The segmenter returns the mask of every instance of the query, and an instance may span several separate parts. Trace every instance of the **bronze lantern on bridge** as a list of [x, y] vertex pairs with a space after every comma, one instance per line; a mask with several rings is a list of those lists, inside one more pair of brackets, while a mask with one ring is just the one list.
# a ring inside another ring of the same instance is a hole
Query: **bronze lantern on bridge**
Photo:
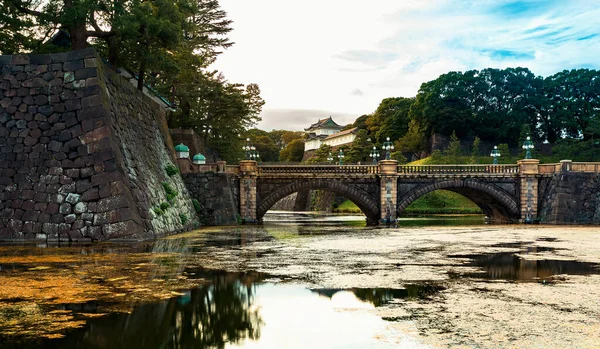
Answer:
[[377, 150], [376, 146], [373, 146], [373, 147], [370, 153], [370, 157], [372, 158], [373, 162], [373, 164], [377, 164], [377, 162], [380, 156], [379, 152]]
[[498, 164], [498, 157], [502, 156], [501, 155], [500, 151], [499, 151], [497, 146], [494, 146], [494, 148], [491, 153], [490, 156], [493, 157], [493, 164], [496, 165]]
[[382, 147], [386, 152], [386, 160], [391, 160], [391, 150], [394, 150], [394, 146], [389, 137], [387, 137], [386, 140], [387, 141], [383, 143], [383, 147]]
[[522, 147], [522, 148], [526, 150], [525, 159], [532, 159], [532, 156], [531, 151], [534, 147], [534, 145], [532, 141], [531, 142], [531, 137], [528, 136], [525, 141]]

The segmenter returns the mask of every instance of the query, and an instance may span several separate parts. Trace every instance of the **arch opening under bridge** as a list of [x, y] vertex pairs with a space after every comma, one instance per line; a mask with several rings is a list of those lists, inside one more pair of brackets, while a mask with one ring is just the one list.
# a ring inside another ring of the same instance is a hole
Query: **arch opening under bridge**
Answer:
[[398, 200], [397, 213], [399, 218], [410, 204], [427, 193], [442, 189], [457, 193], [467, 198], [477, 205], [490, 219], [495, 221], [514, 222], [519, 221], [520, 213], [519, 205], [515, 198], [501, 188], [497, 186], [480, 181], [469, 179], [456, 179], [454, 180], [444, 180], [437, 182], [425, 184], [415, 188], [402, 197]]
[[365, 214], [368, 226], [378, 224], [380, 215], [378, 199], [357, 186], [330, 179], [312, 179], [289, 184], [279, 187], [271, 192], [261, 194], [261, 198], [257, 204], [257, 220], [261, 221], [266, 212], [281, 199], [294, 193], [305, 190], [321, 190], [333, 192], [342, 196], [353, 202]]

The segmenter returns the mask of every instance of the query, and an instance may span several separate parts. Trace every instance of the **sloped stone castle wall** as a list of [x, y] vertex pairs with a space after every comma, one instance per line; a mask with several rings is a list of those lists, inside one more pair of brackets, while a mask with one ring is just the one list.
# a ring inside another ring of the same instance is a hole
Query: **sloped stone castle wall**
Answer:
[[[147, 239], [191, 228], [195, 220], [195, 213], [186, 188], [179, 175], [169, 176], [165, 170], [168, 165], [175, 164], [173, 148], [163, 112], [160, 106], [132, 86], [129, 82], [106, 67], [92, 49], [57, 54], [0, 56], [0, 240], [44, 239], [77, 241], [85, 239], [104, 240], [117, 238], [134, 240]], [[162, 204], [165, 209], [157, 210]], [[171, 192], [168, 200], [167, 189]]]
[[538, 208], [540, 207], [538, 215], [542, 223], [557, 224], [600, 224], [600, 174], [592, 173], [562, 172], [554, 175], [550, 178], [541, 181], [541, 185]]

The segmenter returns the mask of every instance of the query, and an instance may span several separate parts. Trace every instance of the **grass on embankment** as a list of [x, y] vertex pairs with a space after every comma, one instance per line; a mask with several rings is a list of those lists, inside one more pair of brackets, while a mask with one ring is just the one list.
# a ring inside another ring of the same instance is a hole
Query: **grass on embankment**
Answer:
[[[438, 190], [424, 195], [408, 206], [404, 212], [406, 214], [483, 214], [477, 205], [462, 195], [446, 190]], [[346, 200], [335, 209], [334, 212], [343, 213], [361, 213], [361, 210], [353, 203], [349, 200]]]
[[403, 211], [407, 214], [482, 214], [480, 208], [467, 198], [451, 191], [443, 190], [439, 190], [425, 194], [416, 200]]
[[362, 213], [362, 212], [353, 202], [349, 200], [346, 200], [340, 204], [337, 208], [334, 208], [333, 212], [340, 213]]
[[[468, 164], [493, 164], [493, 158], [489, 156], [480, 156], [476, 157], [466, 156], [459, 156], [455, 158], [451, 158], [447, 156], [443, 156], [436, 160], [430, 156], [410, 162], [406, 165], [425, 165], [448, 164], [459, 164], [463, 165]], [[499, 165], [505, 164], [516, 165], [518, 160], [525, 158], [522, 156], [507, 156], [503, 155], [498, 159]], [[561, 160], [555, 156], [536, 156], [539, 154], [534, 154], [534, 158], [540, 160], [540, 163], [557, 163]]]

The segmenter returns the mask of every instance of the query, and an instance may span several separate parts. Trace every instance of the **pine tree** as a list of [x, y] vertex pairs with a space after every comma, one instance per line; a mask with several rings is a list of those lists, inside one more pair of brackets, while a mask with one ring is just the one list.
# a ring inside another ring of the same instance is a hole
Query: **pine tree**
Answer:
[[446, 151], [446, 155], [450, 158], [448, 160], [452, 162], [453, 163], [458, 163], [460, 155], [461, 155], [461, 143], [457, 136], [455, 131], [454, 130], [450, 138], [451, 140], [449, 145]]

